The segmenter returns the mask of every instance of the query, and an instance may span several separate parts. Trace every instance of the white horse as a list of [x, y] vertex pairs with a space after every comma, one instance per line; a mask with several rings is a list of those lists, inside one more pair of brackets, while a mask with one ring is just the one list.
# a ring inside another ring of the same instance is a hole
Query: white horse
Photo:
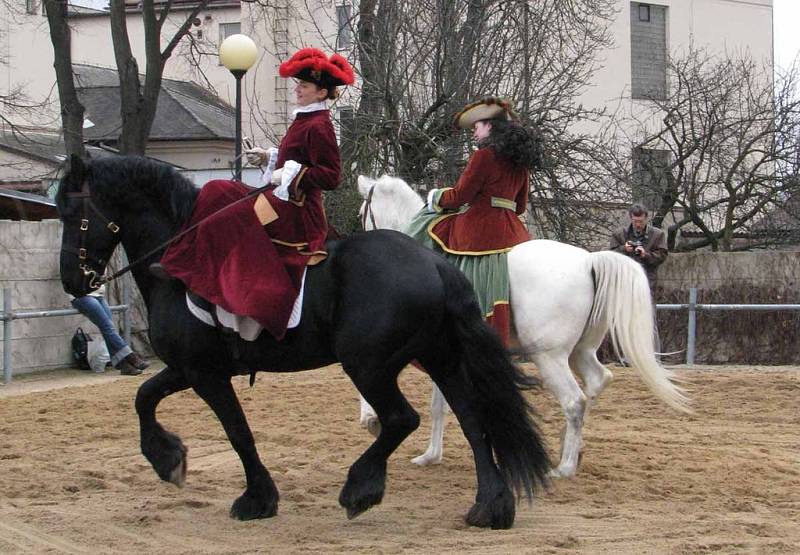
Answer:
[[[545, 385], [557, 398], [566, 418], [559, 465], [550, 473], [557, 477], [573, 477], [577, 471], [582, 443], [582, 427], [591, 406], [612, 380], [613, 374], [599, 362], [596, 352], [609, 331], [616, 347], [658, 398], [677, 411], [690, 412], [685, 392], [676, 385], [673, 373], [659, 364], [655, 354], [654, 316], [647, 279], [641, 266], [626, 256], [610, 251], [590, 252], [573, 246], [549, 240], [532, 240], [516, 246], [508, 254], [511, 313], [519, 345], [537, 366]], [[425, 203], [402, 179], [386, 176], [374, 180], [361, 175], [358, 179], [358, 190], [365, 199], [360, 214], [365, 230], [381, 228], [403, 230]], [[432, 425], [430, 445], [425, 453], [412, 460], [418, 465], [437, 464], [442, 460], [444, 418], [449, 407], [434, 384], [431, 401]], [[375, 434], [380, 424], [370, 405], [361, 398], [361, 424]], [[583, 389], [577, 381], [573, 372], [582, 377]]]

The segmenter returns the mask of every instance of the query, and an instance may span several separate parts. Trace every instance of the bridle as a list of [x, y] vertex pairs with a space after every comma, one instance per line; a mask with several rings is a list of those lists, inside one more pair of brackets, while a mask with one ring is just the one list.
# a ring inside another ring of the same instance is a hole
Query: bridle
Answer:
[[84, 280], [88, 280], [88, 290], [98, 289], [105, 281], [102, 276], [108, 261], [102, 258], [96, 257], [89, 253], [86, 245], [90, 222], [90, 214], [94, 213], [105, 225], [106, 229], [115, 234], [119, 233], [121, 227], [106, 217], [95, 205], [91, 199], [91, 193], [89, 189], [88, 180], [84, 180], [79, 191], [66, 193], [67, 199], [80, 199], [82, 203], [82, 210], [79, 231], [79, 238], [77, 247], [62, 244], [61, 250], [76, 255], [79, 261], [79, 268], [83, 272]]
[[375, 221], [374, 212], [371, 207], [374, 192], [376, 184], [373, 184], [370, 188], [364, 202], [364, 210], [362, 216], [362, 228], [367, 232], [367, 228], [366, 226], [368, 217], [374, 231], [378, 229]]
[[[121, 227], [106, 217], [92, 202], [88, 179], [84, 179], [81, 186], [81, 191], [64, 193], [68, 199], [82, 199], [82, 214], [79, 237], [79, 243], [78, 248], [62, 245], [62, 251], [77, 255], [79, 262], [79, 267], [83, 272], [84, 280], [88, 279], [88, 290], [94, 290], [130, 271], [135, 267], [208, 220], [231, 207], [247, 200], [263, 192], [268, 187], [256, 188], [243, 197], [220, 208], [171, 237], [113, 274], [109, 276], [103, 275], [108, 261], [90, 254], [86, 246], [87, 234], [90, 223], [89, 218], [90, 212], [94, 213], [106, 224], [106, 228], [116, 235]], [[90, 267], [90, 263], [94, 263], [99, 269]]]

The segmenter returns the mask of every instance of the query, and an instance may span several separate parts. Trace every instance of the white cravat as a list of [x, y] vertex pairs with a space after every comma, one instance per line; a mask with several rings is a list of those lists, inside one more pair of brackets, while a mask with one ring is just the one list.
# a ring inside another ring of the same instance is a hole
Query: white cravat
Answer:
[[305, 106], [301, 106], [292, 111], [292, 120], [300, 113], [309, 113], [328, 109], [326, 101], [320, 101]]

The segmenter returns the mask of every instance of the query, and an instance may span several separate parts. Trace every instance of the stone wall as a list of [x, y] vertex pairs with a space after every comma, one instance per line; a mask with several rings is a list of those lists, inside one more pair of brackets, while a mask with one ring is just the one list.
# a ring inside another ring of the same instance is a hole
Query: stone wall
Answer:
[[[698, 288], [698, 303], [719, 304], [800, 304], [800, 252], [765, 251], [736, 253], [671, 253], [659, 271], [659, 283], [655, 296], [658, 303], [688, 303], [690, 287]], [[701, 363], [783, 364], [800, 363], [800, 312], [717, 311], [713, 312], [700, 311], [697, 317], [696, 350], [695, 362]], [[688, 320], [687, 311], [658, 311], [659, 328], [663, 352], [686, 349]], [[683, 352], [667, 362], [679, 362], [686, 359]]]
[[[13, 221], [2, 220], [0, 224], [0, 289], [9, 288], [12, 292], [12, 311], [28, 311], [65, 308], [70, 308], [70, 298], [62, 289], [59, 276], [59, 258], [61, 242], [61, 223], [55, 220], [46, 220], [41, 222]], [[70, 340], [76, 328], [80, 326], [96, 339], [102, 338], [95, 327], [82, 315], [12, 320], [12, 367], [14, 375], [72, 365]], [[133, 332], [134, 348], [143, 349], [142, 341], [144, 326], [142, 317], [134, 319]], [[115, 286], [111, 288], [110, 304], [119, 304], [119, 287]], [[0, 340], [0, 361], [5, 346]], [[121, 315], [115, 314], [115, 321], [120, 324]]]

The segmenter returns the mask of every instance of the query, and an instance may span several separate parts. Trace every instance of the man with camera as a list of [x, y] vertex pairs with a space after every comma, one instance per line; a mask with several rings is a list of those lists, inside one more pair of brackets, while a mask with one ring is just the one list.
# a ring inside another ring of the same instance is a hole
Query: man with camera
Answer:
[[646, 273], [652, 293], [656, 283], [656, 271], [659, 265], [665, 261], [668, 252], [665, 233], [648, 222], [648, 209], [640, 203], [634, 203], [629, 209], [630, 225], [619, 229], [612, 234], [610, 242], [610, 249], [628, 256], [632, 258], [642, 265]]

